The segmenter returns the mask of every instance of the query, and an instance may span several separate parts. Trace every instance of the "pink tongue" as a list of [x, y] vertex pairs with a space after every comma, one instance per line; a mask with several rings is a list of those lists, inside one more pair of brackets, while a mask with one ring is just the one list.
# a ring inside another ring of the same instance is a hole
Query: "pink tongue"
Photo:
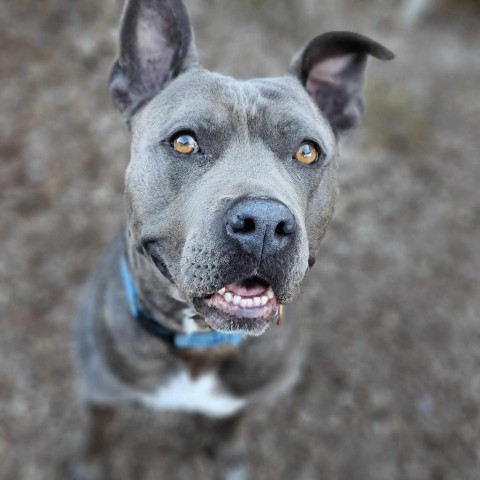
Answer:
[[247, 286], [243, 286], [237, 283], [233, 283], [225, 287], [226, 290], [243, 297], [250, 297], [259, 296], [267, 290], [266, 286], [259, 283], [251, 283]]

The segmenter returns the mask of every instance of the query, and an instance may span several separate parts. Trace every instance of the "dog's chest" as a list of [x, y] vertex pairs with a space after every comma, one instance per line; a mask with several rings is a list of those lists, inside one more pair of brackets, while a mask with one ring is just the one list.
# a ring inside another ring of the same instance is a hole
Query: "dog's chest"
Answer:
[[177, 410], [201, 413], [213, 417], [224, 417], [232, 415], [243, 408], [246, 404], [245, 400], [234, 396], [228, 393], [222, 386], [216, 373], [212, 372], [207, 373], [193, 379], [189, 376], [187, 372], [183, 371], [171, 377], [163, 384], [151, 393], [142, 395], [141, 400], [145, 405], [158, 410]]

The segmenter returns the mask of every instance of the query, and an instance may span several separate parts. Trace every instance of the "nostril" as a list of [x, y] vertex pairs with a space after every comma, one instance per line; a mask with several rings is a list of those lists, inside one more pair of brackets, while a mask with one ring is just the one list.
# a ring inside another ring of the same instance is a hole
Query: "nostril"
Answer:
[[277, 225], [275, 229], [275, 234], [278, 235], [289, 235], [293, 233], [294, 233], [294, 227], [288, 222], [282, 221], [277, 224]]
[[285, 230], [285, 222], [281, 221], [283, 222], [278, 223], [278, 224], [275, 229], [275, 234], [280, 235], [284, 235], [285, 233], [284, 228]]
[[253, 218], [246, 218], [244, 222], [244, 227], [243, 231], [246, 233], [252, 232], [255, 231], [255, 222]]
[[231, 226], [234, 233], [250, 233], [255, 231], [255, 222], [253, 218], [249, 217], [245, 218], [239, 217], [237, 217], [234, 222], [232, 222]]

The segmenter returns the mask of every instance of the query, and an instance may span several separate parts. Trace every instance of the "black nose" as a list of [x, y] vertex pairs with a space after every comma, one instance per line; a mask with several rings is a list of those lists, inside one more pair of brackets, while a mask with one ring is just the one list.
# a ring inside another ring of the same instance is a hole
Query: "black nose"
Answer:
[[226, 212], [225, 225], [227, 235], [238, 243], [245, 252], [258, 256], [272, 255], [277, 254], [293, 242], [296, 229], [296, 221], [294, 216], [287, 206], [276, 200], [265, 198], [244, 198], [237, 202]]

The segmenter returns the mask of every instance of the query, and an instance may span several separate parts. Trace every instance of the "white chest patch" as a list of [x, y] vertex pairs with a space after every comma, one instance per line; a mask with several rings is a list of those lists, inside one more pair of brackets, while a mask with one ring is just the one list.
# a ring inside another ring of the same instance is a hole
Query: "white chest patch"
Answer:
[[195, 379], [191, 379], [186, 372], [182, 372], [171, 378], [154, 392], [150, 394], [146, 394], [142, 395], [141, 400], [145, 405], [158, 410], [180, 410], [201, 413], [213, 417], [223, 417], [231, 415], [235, 413], [245, 406], [245, 402], [243, 399], [234, 397], [223, 390], [215, 373], [210, 372]]

